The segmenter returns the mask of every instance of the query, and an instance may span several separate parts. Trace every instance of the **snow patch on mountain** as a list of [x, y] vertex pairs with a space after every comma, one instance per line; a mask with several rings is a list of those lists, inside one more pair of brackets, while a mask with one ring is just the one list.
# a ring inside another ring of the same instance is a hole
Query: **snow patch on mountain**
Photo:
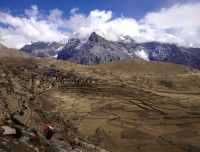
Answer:
[[80, 48], [88, 41], [89, 37], [89, 36], [85, 38], [86, 39], [81, 40], [80, 44], [74, 49], [79, 49]]
[[53, 58], [57, 59], [58, 55], [58, 53], [66, 46], [62, 46], [55, 50], [56, 54], [53, 56]]
[[63, 46], [59, 47], [59, 48], [55, 50], [55, 52], [59, 52], [66, 46]]
[[137, 51], [136, 50], [135, 54], [142, 59], [147, 60], [145, 61], [150, 61], [149, 58], [148, 54], [146, 53], [144, 49], [142, 49]]

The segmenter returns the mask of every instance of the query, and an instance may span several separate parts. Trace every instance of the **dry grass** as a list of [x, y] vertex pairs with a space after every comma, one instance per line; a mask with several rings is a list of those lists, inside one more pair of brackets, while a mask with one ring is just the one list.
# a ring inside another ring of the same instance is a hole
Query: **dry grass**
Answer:
[[[75, 137], [79, 137], [88, 140], [94, 138], [100, 142], [102, 146], [114, 152], [130, 152], [134, 151], [163, 152], [174, 151], [172, 152], [200, 151], [200, 147], [197, 141], [200, 137], [199, 126], [200, 128], [200, 76], [199, 71], [185, 66], [156, 62], [134, 61], [121, 61], [103, 64], [98, 66], [88, 67], [67, 62], [50, 59], [38, 59], [34, 58], [26, 59], [4, 59], [0, 61], [5, 65], [10, 66], [30, 66], [38, 64], [49, 67], [53, 64], [58, 68], [65, 70], [73, 70], [83, 76], [99, 78], [107, 80], [106, 83], [82, 87], [78, 86], [70, 87], [65, 87], [55, 90], [43, 93], [35, 100], [35, 112], [34, 119], [38, 119], [39, 115], [47, 117], [42, 117], [42, 121], [51, 121], [57, 124], [59, 130], [56, 139], [64, 137], [62, 129], [72, 128]], [[37, 123], [36, 121], [31, 123], [39, 128], [41, 122]]]

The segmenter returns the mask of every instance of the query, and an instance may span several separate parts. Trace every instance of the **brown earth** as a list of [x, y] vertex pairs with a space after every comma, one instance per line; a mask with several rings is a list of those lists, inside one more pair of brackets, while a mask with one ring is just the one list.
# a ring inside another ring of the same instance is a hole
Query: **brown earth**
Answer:
[[22, 57], [26, 58], [29, 56], [16, 49], [10, 48], [8, 48], [0, 43], [0, 58], [5, 57], [11, 57], [9, 58], [14, 57], [12, 58], [18, 57]]
[[[46, 123], [53, 123], [56, 127], [56, 133], [52, 140], [46, 146], [46, 149], [64, 149], [70, 152], [70, 144], [72, 149], [79, 146], [81, 150], [80, 142], [77, 144], [76, 140], [90, 144], [115, 152], [131, 152], [135, 151], [154, 152], [196, 152], [200, 151], [199, 141], [200, 137], [200, 98], [199, 94], [200, 90], [200, 72], [189, 67], [171, 64], [155, 62], [133, 61], [122, 61], [104, 64], [92, 67], [86, 67], [65, 62], [48, 59], [33, 59], [7, 59], [1, 60], [3, 69], [9, 73], [10, 77], [8, 81], [13, 84], [6, 87], [14, 89], [14, 93], [5, 88], [6, 83], [0, 88], [4, 103], [3, 106], [7, 106], [9, 113], [13, 113], [13, 117], [29, 128], [37, 130], [38, 136], [30, 136], [40, 139], [39, 145], [45, 145], [45, 141], [42, 138], [42, 126]], [[52, 74], [45, 71], [52, 67], [60, 71]], [[95, 151], [91, 145], [90, 150], [82, 147], [82, 151]], [[20, 108], [26, 115], [19, 117]], [[35, 65], [42, 65], [41, 68], [35, 68]], [[36, 145], [33, 141], [29, 141], [29, 144]], [[20, 106], [24, 98], [24, 106]], [[42, 80], [36, 84], [36, 80]], [[23, 98], [19, 98], [23, 92]], [[6, 97], [5, 94], [12, 94]], [[62, 144], [67, 142], [69, 145]], [[15, 93], [20, 94], [18, 97]], [[33, 69], [29, 70], [30, 66]], [[16, 102], [20, 103], [15, 105]], [[20, 92], [19, 90], [25, 90]], [[28, 107], [23, 109], [22, 107]]]

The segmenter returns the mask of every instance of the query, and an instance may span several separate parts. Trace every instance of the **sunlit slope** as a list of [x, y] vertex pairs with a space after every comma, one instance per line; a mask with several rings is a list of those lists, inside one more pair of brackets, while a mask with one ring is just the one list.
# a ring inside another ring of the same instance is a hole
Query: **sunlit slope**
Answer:
[[8, 48], [1, 44], [0, 45], [0, 58], [5, 57], [10, 57], [14, 58], [17, 57], [15, 58], [20, 57], [28, 57], [28, 56], [16, 49]]
[[115, 73], [119, 73], [131, 75], [132, 74], [148, 74], [146, 75], [156, 74], [169, 75], [178, 74], [195, 73], [198, 71], [194, 69], [186, 66], [174, 64], [159, 62], [153, 62], [134, 60], [122, 60], [124, 61], [119, 61], [107, 63], [95, 66], [97, 68], [102, 70], [106, 70]]

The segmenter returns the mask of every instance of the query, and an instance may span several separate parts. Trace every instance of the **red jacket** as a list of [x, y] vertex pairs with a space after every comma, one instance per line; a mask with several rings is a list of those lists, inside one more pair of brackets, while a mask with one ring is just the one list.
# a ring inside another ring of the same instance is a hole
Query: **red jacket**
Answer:
[[50, 130], [54, 130], [53, 125], [51, 124], [46, 124], [43, 128], [44, 132], [46, 133]]

